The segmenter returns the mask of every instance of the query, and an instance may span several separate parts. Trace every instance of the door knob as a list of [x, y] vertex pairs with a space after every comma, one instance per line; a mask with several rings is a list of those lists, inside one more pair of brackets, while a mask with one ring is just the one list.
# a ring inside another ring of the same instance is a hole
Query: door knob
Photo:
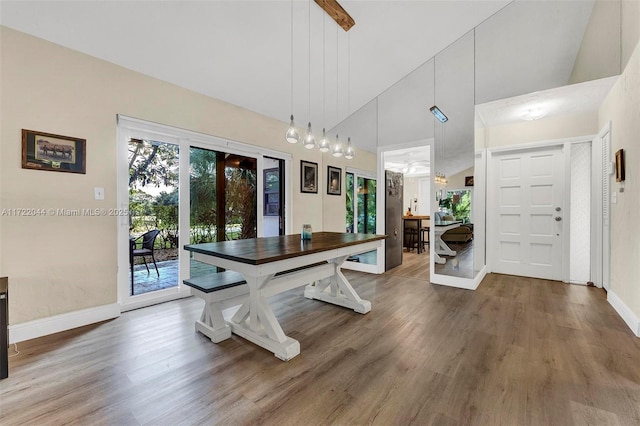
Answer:
[[555, 219], [555, 221], [559, 222], [560, 221], [563, 219], [559, 216], [556, 216]]

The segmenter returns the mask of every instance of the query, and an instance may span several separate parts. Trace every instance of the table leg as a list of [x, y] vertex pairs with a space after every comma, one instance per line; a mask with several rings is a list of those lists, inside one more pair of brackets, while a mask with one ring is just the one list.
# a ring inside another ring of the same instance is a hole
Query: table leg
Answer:
[[436, 253], [442, 255], [454, 256], [458, 253], [457, 252], [451, 249], [442, 239], [442, 234], [436, 233], [435, 250]]
[[342, 272], [340, 267], [349, 256], [342, 257], [328, 261], [333, 264], [335, 269], [333, 276], [329, 278], [309, 285], [305, 287], [304, 296], [310, 299], [315, 299], [352, 309], [356, 312], [364, 314], [371, 310], [371, 305], [370, 301], [361, 299]]
[[300, 353], [300, 345], [298, 341], [286, 336], [264, 296], [262, 290], [273, 276], [271, 276], [258, 278], [245, 276], [250, 292], [250, 296], [228, 322], [234, 333], [252, 342], [273, 352], [275, 356], [287, 362]]

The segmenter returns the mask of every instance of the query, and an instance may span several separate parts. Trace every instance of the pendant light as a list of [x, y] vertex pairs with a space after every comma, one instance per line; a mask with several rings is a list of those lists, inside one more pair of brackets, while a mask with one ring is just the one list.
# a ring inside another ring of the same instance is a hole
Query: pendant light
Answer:
[[336, 139], [334, 147], [332, 151], [332, 154], [333, 156], [338, 158], [343, 156], [343, 149], [339, 141], [339, 136], [340, 135], [336, 134]]
[[[336, 130], [337, 132], [339, 121], [339, 98], [338, 75], [339, 68], [338, 65], [338, 43], [339, 37], [338, 26], [336, 26], [336, 119], [337, 117], [336, 124]], [[336, 133], [336, 138], [334, 146], [332, 151], [332, 155], [337, 158], [342, 157], [343, 153], [343, 149], [340, 143], [338, 133]]]
[[349, 160], [353, 159], [355, 155], [354, 150], [351, 143], [351, 139], [352, 138], [348, 137], [347, 141], [347, 147], [344, 153], [344, 157]]
[[309, 72], [308, 85], [308, 93], [309, 109], [308, 107], [309, 120], [307, 134], [303, 140], [303, 144], [306, 149], [312, 149], [316, 148], [316, 140], [312, 132], [311, 123], [310, 121], [311, 117], [311, 27], [311, 0], [309, 0], [308, 5], [308, 29], [309, 33], [308, 42]]
[[[291, 111], [293, 111], [293, 85], [294, 87], [293, 78], [293, 0], [291, 0], [291, 36], [290, 40], [291, 48], [290, 56], [291, 72], [290, 76], [291, 86], [290, 94], [291, 96]], [[294, 121], [294, 117], [291, 113], [290, 121], [290, 125], [285, 134], [285, 138], [287, 142], [291, 144], [295, 144], [299, 141], [300, 137], [299, 133], [295, 126]]]

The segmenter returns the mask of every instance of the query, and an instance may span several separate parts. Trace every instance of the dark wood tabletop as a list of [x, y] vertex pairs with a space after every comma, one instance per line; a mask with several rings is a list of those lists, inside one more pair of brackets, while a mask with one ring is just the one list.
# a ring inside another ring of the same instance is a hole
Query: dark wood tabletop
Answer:
[[331, 232], [313, 232], [311, 240], [302, 241], [300, 234], [287, 235], [271, 237], [257, 238], [198, 244], [184, 245], [185, 250], [248, 264], [257, 265], [335, 249], [373, 241], [385, 239], [387, 235], [362, 234]]

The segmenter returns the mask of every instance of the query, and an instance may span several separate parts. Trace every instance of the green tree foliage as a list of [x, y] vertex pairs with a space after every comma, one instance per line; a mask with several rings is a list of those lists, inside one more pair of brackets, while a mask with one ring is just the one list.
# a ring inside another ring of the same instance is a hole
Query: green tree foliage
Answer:
[[179, 213], [178, 196], [178, 189], [176, 188], [170, 193], [162, 191], [154, 200], [152, 208], [155, 219], [155, 228], [160, 231], [159, 238], [163, 248], [178, 248], [178, 217]]
[[129, 181], [130, 187], [144, 187], [148, 185], [163, 186], [173, 187], [177, 185], [178, 181], [178, 146], [161, 142], [132, 139], [129, 143], [128, 161], [129, 165]]
[[346, 173], [346, 232], [350, 233], [354, 232], [354, 225], [353, 227], [354, 219], [354, 175], [351, 173]]
[[216, 217], [217, 219], [216, 206], [217, 201], [216, 194], [217, 189], [216, 180], [216, 152], [214, 151], [197, 148], [190, 149], [190, 209], [191, 243], [200, 243], [216, 241]]
[[227, 211], [226, 222], [229, 224], [240, 224], [240, 232], [238, 236], [239, 239], [254, 238], [257, 236], [257, 197], [256, 174], [255, 169], [234, 168], [229, 167], [225, 168], [226, 184], [226, 197]]

